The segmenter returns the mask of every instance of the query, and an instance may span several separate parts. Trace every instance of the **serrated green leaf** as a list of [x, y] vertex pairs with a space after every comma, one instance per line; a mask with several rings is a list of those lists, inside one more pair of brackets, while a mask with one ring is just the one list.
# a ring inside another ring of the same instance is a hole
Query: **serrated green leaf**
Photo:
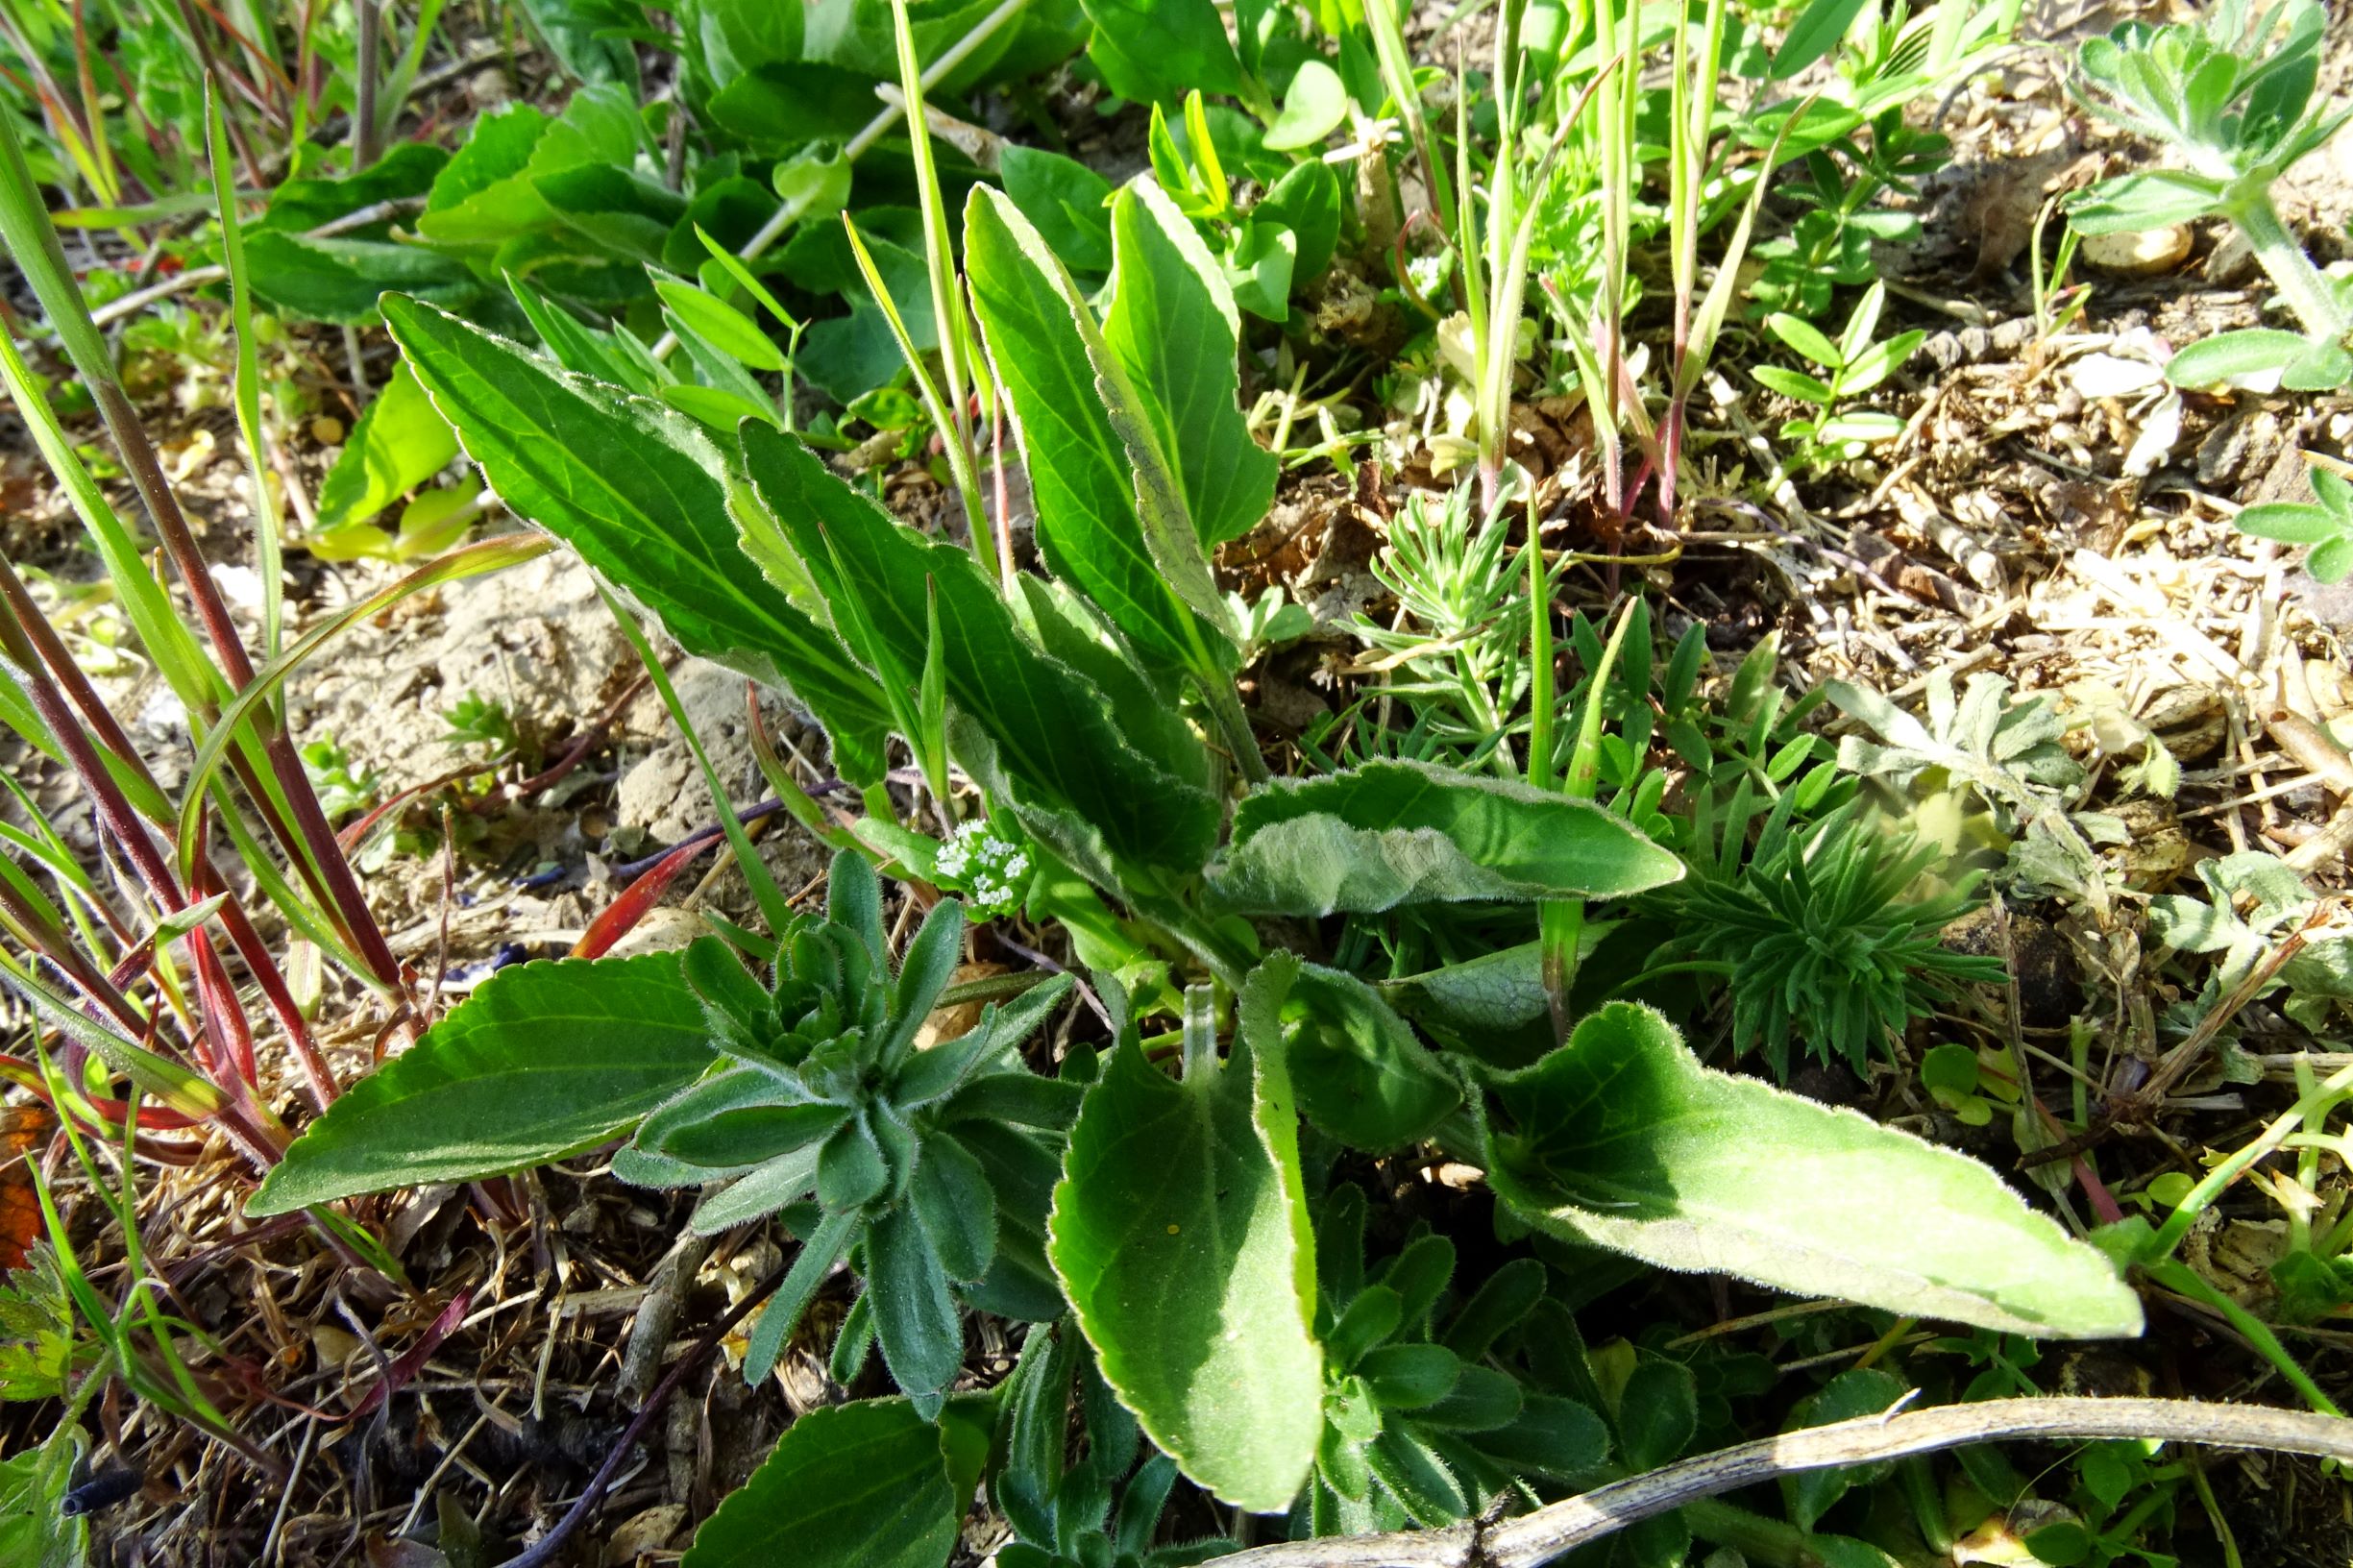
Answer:
[[704, 436], [660, 405], [551, 368], [515, 345], [417, 301], [388, 301], [387, 322], [421, 382], [502, 501], [517, 513], [574, 547], [589, 564], [632, 595], [685, 649], [786, 686], [822, 721], [836, 747], [836, 770], [855, 782], [878, 780], [889, 711], [878, 687], [850, 663], [836, 641], [748, 566], [726, 512], [725, 460]]
[[950, 705], [983, 730], [1017, 792], [1071, 811], [1100, 833], [1113, 853], [1140, 863], [1191, 871], [1208, 856], [1216, 828], [1216, 804], [1207, 793], [1170, 777], [1128, 746], [1114, 727], [1100, 695], [1066, 666], [1045, 656], [1020, 635], [1001, 599], [962, 550], [912, 534], [833, 475], [795, 438], [755, 427], [741, 431], [747, 467], [764, 508], [762, 518], [746, 518], [748, 546], [764, 566], [805, 573], [836, 611], [858, 616], [902, 670], [920, 670], [929, 650], [929, 609], [936, 591]]
[[1274, 493], [1280, 460], [1254, 440], [1237, 402], [1238, 316], [1220, 269], [1192, 225], [1155, 184], [1140, 179], [1114, 198], [1112, 219], [1116, 264], [1102, 336], [1141, 396], [1142, 410], [1177, 469], [1192, 526], [1204, 548], [1244, 535], [1265, 516]]
[[685, 983], [676, 952], [615, 960], [538, 962], [503, 968], [432, 1027], [415, 1046], [355, 1085], [296, 1140], [246, 1207], [256, 1216], [284, 1213], [369, 1191], [430, 1182], [473, 1180], [534, 1165], [607, 1139], [631, 1125], [707, 1070], [714, 1059], [700, 1004]]
[[392, 290], [453, 305], [468, 302], [482, 292], [479, 283], [462, 262], [432, 250], [386, 241], [267, 232], [250, 235], [245, 242], [245, 257], [255, 294], [285, 313], [306, 319], [354, 325], [376, 322], [380, 295]]
[[1042, 238], [1003, 194], [976, 185], [967, 208], [966, 240], [968, 282], [993, 363], [1011, 397], [1036, 497], [1040, 545], [1049, 567], [1100, 608], [1156, 671], [1206, 673], [1220, 663], [1215, 618], [1205, 625], [1195, 610], [1222, 619], [1227, 613], [1189, 524], [1164, 514], [1183, 503], [1152, 479], [1166, 458], [1140, 461], [1137, 450], [1146, 428], [1132, 389], [1115, 384], [1106, 372], [1116, 366], [1083, 299]]
[[1485, 1167], [1500, 1196], [1533, 1225], [1677, 1269], [1724, 1272], [1805, 1296], [1832, 1295], [1895, 1311], [2038, 1335], [2103, 1338], [2140, 1332], [2140, 1301], [2097, 1252], [2071, 1239], [1981, 1164], [1861, 1116], [1701, 1066], [1659, 1014], [1630, 1004], [1611, 1004], [1580, 1023], [1568, 1043], [1531, 1068], [1494, 1078], [1496, 1099], [1509, 1124], [1487, 1127]]
[[1213, 896], [1238, 911], [1321, 917], [1339, 911], [1374, 912], [1410, 903], [1567, 896], [1621, 896], [1674, 881], [1682, 874], [1682, 863], [1624, 821], [1588, 802], [1422, 763], [1380, 761], [1347, 772], [1303, 781], [1278, 780], [1247, 796], [1235, 812], [1231, 845], [1211, 876]]

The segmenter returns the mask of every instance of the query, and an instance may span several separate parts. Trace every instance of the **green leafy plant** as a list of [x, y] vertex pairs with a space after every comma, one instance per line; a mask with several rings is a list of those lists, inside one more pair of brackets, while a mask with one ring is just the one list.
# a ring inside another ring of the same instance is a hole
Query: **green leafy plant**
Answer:
[[[1327, 1464], [1330, 1498], [1414, 1519], [1553, 1475], [1559, 1459], [1510, 1443], [1509, 1374], [1472, 1351], [1529, 1274], [1446, 1316], [1415, 1305], [1430, 1255], [1362, 1288], [1339, 1263], [1326, 1304], [1306, 1151], [1442, 1149], [1484, 1171], [1517, 1225], [1652, 1262], [2035, 1333], [2130, 1333], [2139, 1306], [2102, 1260], [2029, 1211], [1985, 1167], [1896, 1132], [1702, 1066], [1658, 1014], [1618, 1003], [1580, 1017], [1560, 974], [1540, 965], [1504, 988], [1539, 1042], [1507, 1066], [1426, 1038], [1368, 977], [1305, 956], [1318, 921], [1373, 947], [1416, 928], [1480, 919], [1581, 952], [1583, 912], [1675, 883], [1683, 859], [1596, 800], [1603, 698], [1631, 635], [1623, 615], [1589, 681], [1585, 724], [1557, 737], [1550, 654], [1528, 661], [1532, 757], [1485, 772], [1381, 755], [1345, 770], [1275, 777], [1237, 693], [1244, 635], [1208, 554], [1263, 514], [1273, 475], [1235, 399], [1241, 320], [1225, 274], [1173, 197], [1143, 178], [1112, 198], [1110, 290], [1091, 301], [1014, 202], [983, 185], [967, 198], [961, 252], [975, 322], [1029, 469], [1042, 571], [1002, 576], [958, 542], [903, 526], [775, 423], [746, 416], [723, 448], [701, 421], [398, 295], [380, 307], [416, 379], [510, 507], [576, 549], [689, 650], [789, 685], [828, 730], [835, 766], [869, 810], [834, 865], [828, 919], [797, 919], [746, 845], [737, 848], [770, 928], [673, 952], [502, 969], [407, 1052], [310, 1125], [253, 1205], [272, 1213], [410, 1181], [478, 1179], [628, 1136], [621, 1174], [685, 1185], [730, 1179], [692, 1221], [707, 1229], [781, 1210], [802, 1249], [753, 1333], [752, 1369], [764, 1372], [822, 1275], [846, 1256], [867, 1284], [832, 1359], [854, 1372], [870, 1335], [907, 1399], [849, 1407], [827, 1423], [923, 1497], [887, 1551], [936, 1565], [977, 1473], [960, 1368], [963, 1306], [1044, 1323], [1068, 1312], [1111, 1398], [1193, 1486], [1248, 1510], [1317, 1509], [1309, 1483]], [[956, 905], [935, 905], [892, 970], [875, 861], [896, 870], [908, 921], [942, 875], [981, 893], [987, 838], [1016, 845], [1030, 881], [998, 854], [990, 898], [1064, 942], [1100, 1009], [1100, 1045], [1058, 1033], [1054, 1078], [1013, 1057], [1067, 989], [1039, 984], [961, 1041], [913, 1047], [960, 954]], [[834, 1461], [797, 1426], [748, 1486], [706, 1525], [692, 1561], [748, 1561], [828, 1479]], [[1078, 1488], [1110, 1486], [1115, 1463], [1070, 1485], [1070, 1512], [1019, 1527], [1055, 1556], [1145, 1547]], [[891, 746], [915, 757], [939, 834], [920, 832], [883, 787]], [[1466, 627], [1495, 595], [1501, 546], [1483, 538], [1458, 558]], [[1484, 1458], [1453, 1482], [1375, 1474], [1457, 1440]], [[1479, 955], [1414, 977], [1424, 998], [1477, 991]], [[1782, 749], [1783, 706], [1751, 691], [1742, 713]], [[560, 1066], [533, 1043], [548, 1017], [576, 1018]], [[1907, 1217], [1929, 1210], [1967, 1220], [1968, 1247]], [[1668, 665], [1685, 718], [1699, 645]], [[1529, 602], [1549, 604], [1540, 553], [1528, 557]]]
[[2353, 378], [2344, 339], [2353, 330], [2353, 306], [2344, 284], [2320, 273], [2287, 228], [2271, 198], [2271, 187], [2294, 163], [2325, 143], [2353, 110], [2335, 110], [2316, 95], [2327, 16], [2316, 0], [2254, 5], [2248, 0], [2218, 0], [2198, 21], [2155, 26], [2136, 20], [2080, 45], [2077, 62], [2085, 83], [2084, 100], [2094, 111], [2171, 151], [2183, 166], [2122, 176], [2092, 187], [2071, 207], [2071, 222], [2084, 233], [2122, 233], [2221, 215], [2236, 227], [2303, 328], [2302, 335], [2260, 330], [2218, 333], [2175, 355], [2167, 374], [2177, 385], [2195, 386], [2269, 373], [2291, 389], [2326, 389]]
[[1847, 403], [1878, 386], [1912, 355], [1927, 336], [1924, 330], [1912, 329], [1883, 342], [1873, 342], [1885, 303], [1885, 285], [1875, 282], [1860, 300], [1835, 342], [1800, 317], [1778, 312], [1765, 318], [1767, 330], [1817, 368], [1818, 374], [1767, 365], [1754, 366], [1750, 373], [1763, 385], [1812, 408], [1812, 413], [1783, 423], [1779, 433], [1797, 446], [1791, 460], [1821, 472], [1901, 434], [1903, 421], [1885, 412], [1842, 410]]
[[2308, 469], [2316, 502], [2266, 502], [2243, 508], [2233, 517], [2234, 527], [2254, 537], [2309, 547], [2303, 563], [2307, 572], [2321, 583], [2337, 583], [2353, 572], [2353, 483], [2334, 470], [2316, 463]]
[[1473, 1515], [1518, 1475], [1577, 1482], [1596, 1474], [1608, 1453], [1609, 1433], [1596, 1411], [1568, 1398], [1527, 1388], [1490, 1354], [1528, 1319], [1547, 1292], [1546, 1267], [1532, 1257], [1507, 1263], [1470, 1294], [1449, 1297], [1456, 1250], [1444, 1237], [1425, 1234], [1368, 1274], [1362, 1255], [1364, 1198], [1360, 1188], [1342, 1185], [1326, 1199], [1319, 1219], [1322, 1335], [1328, 1353], [1323, 1423], [1312, 1485], [1294, 1509], [1294, 1525], [1320, 1535], [1450, 1525]]
[[676, 1187], [732, 1178], [724, 1191], [701, 1204], [689, 1225], [709, 1234], [815, 1197], [819, 1217], [780, 1295], [765, 1311], [747, 1354], [747, 1374], [764, 1379], [817, 1286], [839, 1259], [857, 1250], [873, 1287], [844, 1335], [875, 1339], [894, 1377], [928, 1413], [961, 1366], [964, 1343], [950, 1288], [977, 1289], [1001, 1308], [1055, 1299], [1038, 1247], [1044, 1214], [1019, 1201], [1042, 1197], [1052, 1157], [1020, 1128], [1060, 1133], [1076, 1108], [1077, 1089], [1035, 1077], [1020, 1062], [1017, 1049], [1068, 988], [1066, 981], [1042, 986], [952, 1042], [919, 1053], [915, 1038], [950, 980], [961, 951], [962, 909], [952, 900], [935, 905], [893, 978], [874, 875], [864, 860], [846, 852], [834, 860], [826, 921], [780, 934], [773, 980], [765, 989], [718, 938], [687, 949], [682, 971], [704, 1008], [722, 1066], [644, 1118], [616, 1169], [627, 1180]]
[[1942, 857], [1936, 846], [1914, 844], [1869, 820], [1854, 801], [1810, 823], [1793, 821], [1799, 796], [1792, 792], [1768, 813], [1752, 845], [1746, 845], [1750, 812], [1739, 796], [1721, 822], [1722, 845], [1714, 865], [1654, 898], [1678, 933], [1663, 951], [1723, 968], [1732, 1005], [1732, 1034], [1738, 1050], [1760, 1045], [1777, 1077], [1788, 1076], [1793, 1040], [1820, 1062], [1842, 1061], [1859, 1073], [1874, 1056], [1888, 1056], [1912, 1018], [1926, 1016], [1963, 981], [1997, 982], [2003, 972], [1998, 961], [1950, 953], [1940, 944], [1941, 930], [1972, 908], [1973, 876], [1922, 897], [1911, 892]]

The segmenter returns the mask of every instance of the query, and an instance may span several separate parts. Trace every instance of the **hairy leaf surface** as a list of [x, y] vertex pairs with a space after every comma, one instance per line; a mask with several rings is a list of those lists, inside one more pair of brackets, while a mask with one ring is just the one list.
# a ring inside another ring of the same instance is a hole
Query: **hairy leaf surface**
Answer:
[[1655, 1011], [1621, 1002], [1586, 1017], [1564, 1046], [1532, 1067], [1493, 1080], [1508, 1125], [1489, 1125], [1484, 1164], [1498, 1193], [1526, 1218], [1556, 1234], [1613, 1248], [1667, 1268], [1728, 1273], [1803, 1296], [1837, 1296], [1888, 1311], [2038, 1335], [2097, 1337], [2137, 1335], [2143, 1322], [2139, 1301], [2101, 1255], [2026, 1206], [1988, 1166], [1862, 1116], [1777, 1090], [1762, 1080], [1704, 1068]]
[[767, 515], [747, 517], [748, 547], [772, 572], [803, 572], [832, 607], [836, 625], [862, 625], [877, 650], [903, 673], [922, 670], [929, 648], [929, 610], [936, 594], [947, 698], [993, 742], [997, 763], [1021, 790], [1071, 810], [1099, 831], [1112, 851], [1140, 864], [1192, 870], [1206, 859], [1216, 829], [1216, 806], [1210, 795], [1164, 772], [1129, 746], [1111, 721], [1101, 695], [1068, 667], [1042, 653], [1019, 633], [1005, 603], [962, 550], [905, 531], [874, 503], [847, 487], [792, 436], [748, 425], [742, 432], [747, 468]]
[[1236, 811], [1231, 846], [1213, 873], [1213, 895], [1238, 911], [1319, 917], [1340, 911], [1372, 912], [1410, 903], [1567, 896], [1622, 896], [1673, 881], [1682, 874], [1681, 862], [1627, 822], [1591, 803], [1422, 763], [1379, 762], [1346, 772], [1302, 781], [1278, 780], [1246, 797]]
[[637, 1121], [712, 1066], [714, 1057], [700, 1003], [685, 983], [675, 951], [624, 959], [536, 962], [502, 969], [431, 1028], [414, 1047], [356, 1083], [294, 1142], [247, 1206], [250, 1215], [269, 1215], [393, 1187], [480, 1178], [531, 1166], [602, 1140]]
[[1194, 1481], [1228, 1502], [1258, 1512], [1287, 1507], [1310, 1471], [1322, 1425], [1321, 1352], [1311, 1336], [1313, 1262], [1297, 1161], [1296, 1117], [1285, 1081], [1270, 997], [1261, 997], [1256, 1033], [1266, 1050], [1238, 1041], [1230, 1059], [1173, 1083], [1132, 1043], [1110, 1056], [1072, 1133], [1050, 1223], [1049, 1254], [1108, 1382], [1151, 1435]]
[[1182, 512], [1182, 498], [1153, 478], [1158, 453], [1140, 459], [1131, 438], [1147, 429], [1133, 390], [1105, 375], [1110, 353], [1066, 272], [1009, 198], [976, 186], [966, 209], [967, 260], [974, 306], [986, 331], [992, 358], [1012, 398], [1036, 495], [1039, 537], [1049, 566], [1103, 610], [1156, 670], [1200, 670], [1231, 656], [1222, 637], [1197, 620], [1194, 609], [1219, 603], [1205, 557]]
[[769, 1457], [741, 1488], [727, 1496], [699, 1531], [681, 1568], [765, 1568], [785, 1559], [807, 1568], [943, 1568], [953, 1547], [964, 1509], [944, 1454], [943, 1432], [903, 1400], [872, 1400], [810, 1410], [792, 1423]]
[[1221, 271], [1191, 224], [1158, 186], [1141, 179], [1116, 194], [1111, 210], [1117, 263], [1102, 334], [1132, 383], [1143, 393], [1142, 409], [1178, 472], [1190, 519], [1203, 546], [1211, 548], [1244, 534], [1265, 516], [1273, 497], [1280, 460], [1256, 443], [1237, 403], [1238, 315]]

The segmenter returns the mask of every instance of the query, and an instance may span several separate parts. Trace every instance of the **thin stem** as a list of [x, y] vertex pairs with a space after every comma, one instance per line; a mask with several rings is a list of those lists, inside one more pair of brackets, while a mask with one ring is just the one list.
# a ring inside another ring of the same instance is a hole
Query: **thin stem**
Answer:
[[[1032, 0], [1001, 0], [1000, 4], [923, 70], [919, 82], [926, 89], [944, 78], [999, 30], [1027, 9]], [[740, 258], [748, 261], [763, 254], [803, 217], [813, 197], [783, 205], [737, 252]], [[903, 107], [893, 104], [883, 109], [842, 148], [843, 161], [853, 164], [903, 118]], [[674, 334], [666, 333], [650, 349], [656, 359], [667, 358], [679, 346]]]
[[1870, 1463], [1999, 1440], [2149, 1439], [2302, 1454], [2353, 1461], [2353, 1421], [2272, 1408], [2159, 1399], [2022, 1398], [1887, 1413], [1779, 1434], [1672, 1464], [1493, 1526], [1467, 1523], [1441, 1530], [1276, 1544], [1220, 1559], [1231, 1568], [1536, 1568], [1579, 1547], [1694, 1502], [1792, 1474]]
[[2348, 316], [2329, 280], [2315, 266], [2280, 215], [2267, 188], [2257, 186], [2236, 196], [2224, 208], [2225, 214], [2241, 229], [2256, 257], [2313, 340], [2334, 342], [2353, 331], [2353, 317]]
[[785, 1275], [779, 1270], [759, 1284], [703, 1335], [653, 1387], [579, 1497], [551, 1530], [527, 1551], [508, 1562], [505, 1568], [539, 1568], [551, 1561], [601, 1503], [624, 1460], [687, 1376], [700, 1366], [728, 1333], [775, 1290]]
[[[184, 587], [232, 688], [252, 682], [255, 669], [221, 595], [86, 305], [28, 166], [12, 118], [0, 115], [0, 233], [106, 422], [118, 453]], [[398, 993], [401, 971], [335, 840], [290, 738], [264, 711], [254, 714], [255, 732], [277, 789], [267, 790], [257, 772], [239, 769], [244, 782], [295, 867], [349, 934], [378, 986]]]

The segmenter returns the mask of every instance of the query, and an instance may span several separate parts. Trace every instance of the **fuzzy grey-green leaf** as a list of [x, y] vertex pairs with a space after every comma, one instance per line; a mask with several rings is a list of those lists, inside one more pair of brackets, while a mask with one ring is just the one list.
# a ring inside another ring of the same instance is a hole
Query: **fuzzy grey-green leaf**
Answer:
[[1239, 912], [1320, 917], [1338, 912], [1375, 912], [1411, 903], [1626, 895], [1676, 880], [1683, 873], [1681, 861], [1623, 820], [1586, 801], [1418, 762], [1379, 762], [1346, 772], [1302, 781], [1276, 781], [1246, 797], [1235, 813], [1232, 844], [1212, 873], [1212, 894], [1226, 907]]
[[1650, 1009], [1620, 1002], [1586, 1017], [1566, 1044], [1532, 1067], [1493, 1080], [1505, 1122], [1488, 1119], [1483, 1164], [1499, 1195], [1526, 1219], [1556, 1234], [1619, 1250], [1666, 1268], [1728, 1273], [1803, 1296], [1834, 1295], [1892, 1311], [2044, 1336], [2114, 1337], [2140, 1333], [2141, 1304], [2102, 1256], [2032, 1210], [1986, 1165], [1862, 1116], [1702, 1066], [1664, 1018]]
[[1272, 1043], [1265, 1052], [1238, 1042], [1231, 1059], [1175, 1084], [1130, 1045], [1112, 1054], [1072, 1132], [1050, 1224], [1049, 1255], [1109, 1384], [1152, 1437], [1194, 1481], [1228, 1502], [1259, 1512], [1285, 1508], [1309, 1474], [1321, 1430], [1322, 1362], [1311, 1335], [1313, 1264], [1297, 1164], [1296, 1120], [1280, 1070], [1278, 1026], [1261, 1016], [1254, 1033]]

